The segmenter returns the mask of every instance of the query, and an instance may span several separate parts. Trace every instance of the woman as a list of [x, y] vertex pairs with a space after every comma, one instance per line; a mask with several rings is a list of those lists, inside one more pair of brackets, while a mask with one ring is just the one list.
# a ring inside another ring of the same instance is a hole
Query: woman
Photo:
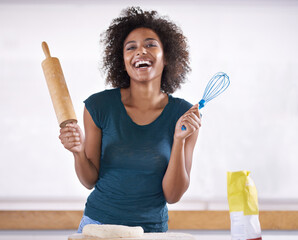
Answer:
[[[73, 123], [62, 129], [59, 137], [64, 147], [73, 153], [75, 161], [75, 169], [80, 182], [88, 189], [94, 189], [88, 198], [82, 220], [78, 230], [80, 233], [84, 225], [92, 223], [103, 224], [118, 224], [132, 226], [142, 226], [145, 232], [167, 232], [168, 213], [166, 203], [173, 203], [178, 202], [189, 186], [193, 151], [201, 123], [197, 104], [193, 106], [183, 99], [175, 98], [171, 95], [180, 85], [184, 81], [186, 73], [190, 70], [186, 40], [178, 27], [167, 19], [158, 16], [155, 11], [143, 11], [139, 8], [129, 8], [124, 10], [121, 16], [115, 19], [105, 33], [103, 41], [105, 45], [104, 68], [107, 73], [107, 82], [116, 88], [94, 94], [85, 101], [84, 117], [85, 137], [78, 125]], [[180, 130], [184, 124], [186, 130]]]

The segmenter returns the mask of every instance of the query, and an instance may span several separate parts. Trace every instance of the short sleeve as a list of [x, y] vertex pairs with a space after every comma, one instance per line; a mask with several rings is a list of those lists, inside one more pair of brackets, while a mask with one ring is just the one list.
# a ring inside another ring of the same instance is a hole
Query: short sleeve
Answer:
[[102, 113], [101, 114], [100, 107], [98, 105], [98, 101], [96, 101], [96, 95], [94, 94], [89, 97], [84, 101], [85, 105], [85, 106], [87, 110], [91, 116], [94, 122], [98, 128], [102, 129], [101, 120], [100, 122], [100, 117]]
[[177, 122], [179, 118], [193, 106], [192, 104], [187, 101], [183, 99], [179, 99], [178, 109], [177, 110], [176, 120]]
[[84, 101], [86, 109], [87, 109], [97, 127], [101, 129], [105, 128], [106, 124], [108, 120], [109, 111], [109, 107], [111, 103], [111, 100], [115, 91], [109, 90], [107, 90], [93, 94]]

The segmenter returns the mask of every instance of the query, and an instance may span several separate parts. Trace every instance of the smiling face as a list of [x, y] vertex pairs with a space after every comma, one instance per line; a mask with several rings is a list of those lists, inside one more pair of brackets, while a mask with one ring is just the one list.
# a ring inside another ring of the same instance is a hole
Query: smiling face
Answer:
[[137, 28], [132, 31], [126, 38], [124, 42], [123, 49], [123, 54], [124, 58], [125, 68], [129, 76], [131, 81], [146, 82], [154, 80], [157, 81], [161, 81], [162, 74], [165, 64], [163, 48], [162, 44], [157, 34], [153, 30], [146, 28]]

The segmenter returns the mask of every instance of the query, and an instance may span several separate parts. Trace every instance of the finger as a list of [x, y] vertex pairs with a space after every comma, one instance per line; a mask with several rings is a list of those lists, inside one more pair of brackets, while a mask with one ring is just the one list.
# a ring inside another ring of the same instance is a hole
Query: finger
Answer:
[[197, 104], [193, 105], [184, 115], [186, 115], [190, 113], [194, 113], [198, 118], [201, 118], [201, 116], [199, 112], [199, 108], [198, 110], [199, 105]]
[[60, 133], [72, 132], [76, 131], [76, 128], [70, 126], [66, 126], [66, 127], [60, 129]]
[[186, 131], [190, 132], [194, 132], [196, 129], [187, 119], [186, 120], [182, 122], [182, 125], [186, 127]]
[[68, 138], [63, 138], [61, 142], [63, 142], [63, 145], [66, 145], [75, 143], [79, 143], [79, 144], [81, 143], [81, 139], [78, 137], [66, 137]]
[[69, 131], [69, 128], [67, 127], [63, 127], [65, 128], [60, 128], [60, 133], [64, 133]]
[[79, 136], [80, 134], [77, 132], [69, 132], [67, 133], [66, 134], [67, 137]]
[[188, 117], [190, 117], [196, 120], [197, 121], [201, 120], [200, 119], [197, 113], [199, 112], [191, 112], [185, 115]]
[[80, 138], [78, 137], [69, 137], [67, 141], [70, 143], [75, 142], [80, 142]]
[[72, 131], [79, 133], [79, 136], [82, 136], [83, 134], [82, 130], [81, 129], [77, 123], [73, 123], [69, 124], [69, 126], [70, 127]]
[[200, 125], [201, 120], [200, 119], [197, 115], [197, 114], [193, 112], [189, 112], [191, 113], [188, 113], [184, 115], [182, 120], [186, 118], [190, 118], [193, 119], [194, 122], [198, 122]]
[[193, 106], [192, 108], [194, 109], [198, 109], [199, 108], [199, 104], [198, 103], [194, 105]]
[[192, 114], [188, 114], [183, 120], [184, 121], [190, 122], [188, 123], [192, 125], [197, 129], [200, 127], [201, 123], [200, 119], [193, 113]]
[[186, 124], [184, 125], [190, 126], [193, 131], [197, 130], [198, 128], [199, 130], [199, 126], [200, 127], [198, 123], [189, 118], [185, 119], [184, 123]]
[[196, 113], [192, 113], [188, 116], [192, 119], [193, 119], [194, 122], [198, 123], [199, 126], [201, 126], [201, 118], [199, 117], [198, 116]]
[[80, 143], [74, 142], [70, 142], [72, 143], [68, 143], [64, 145], [65, 148], [69, 150], [74, 147], [80, 145]]
[[190, 109], [190, 113], [191, 112], [195, 113], [198, 117], [199, 118], [201, 118], [201, 115], [199, 111], [199, 106], [200, 105], [196, 104]]
[[197, 109], [198, 109], [198, 104], [196, 104], [192, 106], [186, 113], [194, 111]]
[[63, 145], [66, 144], [66, 139], [64, 138], [60, 138], [60, 140]]
[[80, 128], [78, 124], [76, 123], [68, 123], [66, 126], [76, 130], [79, 130]]
[[66, 132], [68, 133], [61, 134], [60, 133], [59, 138], [62, 144], [64, 145], [68, 143], [69, 142], [80, 141], [80, 137], [78, 133], [72, 132]]
[[63, 138], [76, 137], [79, 137], [81, 135], [77, 132], [67, 131], [69, 132], [66, 132], [60, 135], [62, 139]]
[[199, 106], [200, 105], [196, 104], [192, 106], [189, 110], [193, 111], [198, 110]]

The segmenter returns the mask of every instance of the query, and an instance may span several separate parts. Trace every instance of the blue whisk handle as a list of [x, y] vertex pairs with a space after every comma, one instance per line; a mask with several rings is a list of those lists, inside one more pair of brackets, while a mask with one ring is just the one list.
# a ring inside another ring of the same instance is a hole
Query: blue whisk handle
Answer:
[[205, 105], [206, 101], [203, 99], [201, 99], [199, 103], [199, 109], [203, 108]]

